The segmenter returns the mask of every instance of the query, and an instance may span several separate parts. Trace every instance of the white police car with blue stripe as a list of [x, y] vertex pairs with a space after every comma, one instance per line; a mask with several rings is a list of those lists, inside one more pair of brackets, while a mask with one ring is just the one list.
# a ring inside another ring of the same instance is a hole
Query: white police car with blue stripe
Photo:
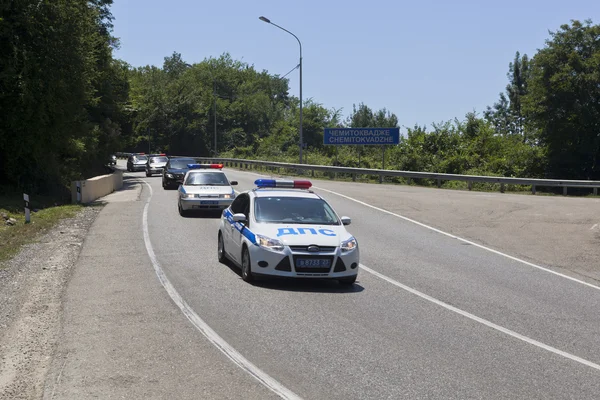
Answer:
[[327, 201], [309, 189], [312, 185], [310, 181], [294, 180], [259, 179], [255, 181], [256, 188], [239, 194], [229, 207], [223, 211], [218, 236], [218, 257], [220, 262], [231, 261], [242, 269], [242, 278], [246, 281], [252, 281], [255, 276], [270, 276], [335, 279], [344, 284], [353, 284], [357, 278], [359, 262], [359, 253], [358, 242], [344, 227], [352, 221], [347, 217], [339, 217]]
[[225, 173], [221, 171], [223, 164], [188, 164], [189, 169], [183, 179], [183, 183], [179, 186], [178, 193], [178, 207], [180, 215], [184, 216], [189, 210], [223, 210], [230, 206], [235, 196], [235, 192], [231, 186], [237, 185], [237, 181], [229, 181]]

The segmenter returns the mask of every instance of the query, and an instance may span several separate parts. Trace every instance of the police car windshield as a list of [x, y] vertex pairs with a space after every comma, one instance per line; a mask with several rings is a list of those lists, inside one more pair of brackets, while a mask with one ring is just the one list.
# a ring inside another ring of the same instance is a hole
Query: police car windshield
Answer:
[[165, 164], [168, 160], [168, 158], [166, 157], [160, 156], [162, 157], [151, 157], [150, 159], [150, 163], [160, 163], [165, 162]]
[[139, 156], [135, 156], [134, 158], [139, 161], [145, 161], [147, 160], [147, 156], [143, 155], [137, 155]]
[[201, 185], [228, 186], [229, 183], [224, 173], [220, 172], [195, 172], [189, 174], [184, 185]]
[[255, 218], [258, 223], [286, 223], [303, 224], [326, 225], [339, 225], [340, 223], [336, 215], [329, 205], [324, 200], [320, 199], [293, 197], [277, 197], [260, 197], [255, 199]]
[[190, 164], [194, 164], [197, 162], [193, 159], [179, 159], [177, 160], [171, 160], [170, 164], [170, 168], [177, 169], [188, 169], [187, 165]]

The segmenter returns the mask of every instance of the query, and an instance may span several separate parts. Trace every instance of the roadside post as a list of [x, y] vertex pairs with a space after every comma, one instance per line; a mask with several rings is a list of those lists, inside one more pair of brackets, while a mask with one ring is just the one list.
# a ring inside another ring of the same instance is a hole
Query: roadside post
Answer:
[[80, 181], [76, 181], [76, 185], [77, 199], [77, 203], [81, 203], [81, 185]]
[[30, 210], [29, 195], [27, 194], [23, 194], [24, 201], [25, 215], [25, 223], [30, 223]]

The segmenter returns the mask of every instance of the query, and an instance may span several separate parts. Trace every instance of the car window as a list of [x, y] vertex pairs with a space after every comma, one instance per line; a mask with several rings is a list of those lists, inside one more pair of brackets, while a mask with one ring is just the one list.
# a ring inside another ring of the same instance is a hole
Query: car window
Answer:
[[256, 222], [265, 223], [285, 223], [306, 224], [339, 225], [340, 222], [332, 208], [324, 200], [316, 198], [288, 197], [282, 197], [275, 196], [271, 197], [260, 197], [255, 200], [254, 210]]
[[246, 194], [241, 194], [232, 202], [231, 206], [231, 210], [233, 214], [241, 213], [245, 213], [243, 212], [248, 209], [249, 203], [249, 196]]
[[147, 160], [147, 156], [143, 155], [138, 155], [140, 156], [134, 156], [134, 159], [138, 161], [145, 161]]
[[151, 157], [149, 161], [151, 163], [159, 163], [166, 162], [168, 161], [167, 157]]
[[179, 159], [173, 160], [172, 158], [169, 163], [169, 168], [178, 169], [186, 169], [188, 168], [187, 164], [194, 164], [197, 162], [193, 159]]
[[205, 185], [224, 186], [228, 186], [229, 183], [224, 173], [220, 172], [201, 172], [197, 173], [189, 173], [184, 184], [187, 185]]

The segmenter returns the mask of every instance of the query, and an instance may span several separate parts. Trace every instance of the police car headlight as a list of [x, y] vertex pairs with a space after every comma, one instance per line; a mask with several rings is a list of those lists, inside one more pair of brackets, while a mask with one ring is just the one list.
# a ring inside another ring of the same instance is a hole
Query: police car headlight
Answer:
[[182, 192], [181, 197], [184, 198], [192, 198], [196, 195], [192, 194], [183, 194]]
[[221, 198], [228, 199], [229, 199], [233, 196], [230, 194], [223, 194], [222, 193]]
[[165, 175], [169, 178], [174, 178], [173, 174], [169, 173], [168, 173]]
[[353, 237], [351, 237], [351, 238], [341, 243], [341, 251], [344, 252], [348, 252], [354, 250], [357, 246], [357, 240]]
[[258, 242], [259, 246], [270, 250], [277, 251], [283, 251], [284, 247], [283, 243], [280, 240], [268, 238], [268, 237], [257, 234], [256, 233], [257, 244]]

